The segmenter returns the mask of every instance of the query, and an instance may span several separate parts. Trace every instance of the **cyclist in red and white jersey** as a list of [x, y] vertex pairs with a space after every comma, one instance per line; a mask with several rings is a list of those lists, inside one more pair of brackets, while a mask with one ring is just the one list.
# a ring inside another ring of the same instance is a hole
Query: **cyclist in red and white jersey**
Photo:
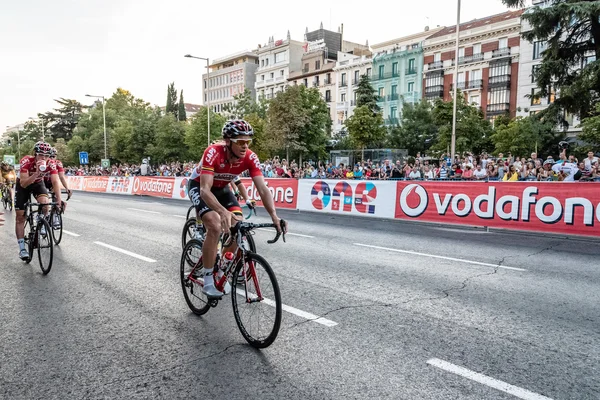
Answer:
[[[222, 232], [228, 233], [232, 225], [241, 219], [242, 212], [239, 203], [229, 188], [229, 184], [238, 176], [248, 170], [265, 208], [279, 232], [281, 221], [277, 215], [272, 196], [264, 181], [257, 155], [249, 149], [254, 133], [252, 127], [245, 120], [232, 120], [225, 124], [222, 131], [224, 142], [212, 145], [205, 150], [201, 164], [200, 181], [200, 210], [199, 215], [207, 231], [202, 249], [204, 286], [202, 291], [210, 298], [221, 298], [224, 294], [215, 288], [213, 274], [213, 269], [216, 260], [218, 241]], [[235, 251], [235, 241], [228, 247], [222, 252]], [[226, 293], [231, 290], [228, 283], [225, 288]], [[288, 230], [286, 225], [283, 230]]]
[[[57, 157], [57, 152], [56, 148], [52, 147], [50, 155], [50, 160], [53, 160], [57, 168], [59, 179], [62, 185], [70, 196], [72, 191], [68, 188], [68, 183], [64, 173], [65, 172], [63, 164]], [[44, 181], [46, 188], [50, 191], [52, 191], [52, 182], [49, 176], [45, 176]]]
[[[39, 203], [45, 204], [49, 202], [48, 196], [48, 192], [44, 184], [44, 177], [49, 176], [56, 195], [59, 210], [62, 204], [60, 192], [60, 183], [58, 175], [58, 170], [54, 161], [49, 159], [51, 151], [51, 145], [42, 141], [35, 143], [33, 156], [26, 156], [21, 159], [20, 166], [19, 176], [16, 181], [15, 196], [15, 202], [16, 218], [15, 231], [20, 250], [19, 255], [21, 259], [28, 259], [29, 255], [24, 242], [25, 205], [29, 200], [32, 193]], [[44, 207], [44, 213], [49, 213], [49, 207]]]

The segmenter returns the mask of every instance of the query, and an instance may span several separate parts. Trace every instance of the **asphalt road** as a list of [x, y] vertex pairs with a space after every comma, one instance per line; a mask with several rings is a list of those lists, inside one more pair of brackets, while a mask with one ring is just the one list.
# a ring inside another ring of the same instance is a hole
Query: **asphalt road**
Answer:
[[[284, 304], [294, 308], [284, 313], [281, 331], [274, 345], [262, 351], [254, 350], [245, 342], [235, 323], [229, 298], [200, 318], [192, 314], [186, 306], [179, 283], [180, 237], [188, 202], [101, 194], [75, 193], [63, 222], [68, 233], [56, 250], [53, 270], [44, 277], [34, 260], [29, 266], [20, 261], [10, 213], [0, 235], [0, 399], [160, 398], [247, 399], [600, 399], [600, 241], [595, 241], [428, 226], [416, 224], [283, 211], [279, 214], [291, 223], [287, 243], [267, 244], [272, 232], [256, 231], [257, 248], [276, 270]], [[149, 262], [96, 243], [104, 243], [156, 261]], [[255, 221], [268, 222], [264, 210]]]

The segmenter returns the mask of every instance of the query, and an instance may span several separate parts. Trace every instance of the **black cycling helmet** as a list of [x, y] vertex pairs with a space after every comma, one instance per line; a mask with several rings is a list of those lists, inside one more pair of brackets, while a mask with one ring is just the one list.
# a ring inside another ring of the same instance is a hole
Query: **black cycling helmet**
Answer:
[[51, 151], [51, 146], [47, 143], [43, 141], [38, 141], [34, 146], [34, 153], [37, 154], [50, 155]]
[[234, 138], [238, 136], [253, 136], [254, 134], [252, 126], [244, 120], [231, 120], [226, 122], [222, 130], [222, 134], [223, 138]]

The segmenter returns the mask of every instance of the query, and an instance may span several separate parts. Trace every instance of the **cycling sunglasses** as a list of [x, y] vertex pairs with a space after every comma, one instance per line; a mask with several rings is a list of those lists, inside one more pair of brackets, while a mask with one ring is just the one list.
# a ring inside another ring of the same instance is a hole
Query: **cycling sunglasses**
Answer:
[[241, 146], [245, 145], [249, 145], [248, 146], [252, 143], [252, 139], [236, 139], [232, 138], [231, 141]]

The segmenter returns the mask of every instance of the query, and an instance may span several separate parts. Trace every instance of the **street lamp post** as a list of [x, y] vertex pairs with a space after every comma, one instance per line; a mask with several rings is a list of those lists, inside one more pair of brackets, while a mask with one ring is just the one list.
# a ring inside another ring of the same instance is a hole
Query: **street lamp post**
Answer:
[[100, 98], [102, 99], [103, 113], [103, 118], [104, 138], [104, 158], [107, 159], [107, 142], [106, 123], [105, 102], [105, 97], [103, 96], [98, 96], [86, 94], [85, 96], [88, 97], [96, 98]]
[[452, 163], [454, 162], [456, 142], [456, 123], [457, 101], [457, 82], [459, 63], [459, 59], [458, 55], [459, 51], [459, 44], [460, 22], [460, 18], [461, 0], [457, 0], [457, 18], [456, 33], [455, 56], [455, 72], [453, 78], [453, 116], [452, 125], [451, 148], [451, 157]]
[[210, 77], [209, 58], [199, 57], [193, 56], [188, 54], [183, 57], [189, 58], [193, 58], [203, 60], [205, 60], [207, 64], [206, 68], [207, 68], [207, 81], [206, 90], [207, 90], [206, 97], [206, 103], [205, 105], [207, 109], [207, 130], [208, 142], [208, 146], [210, 146], [210, 90]]

